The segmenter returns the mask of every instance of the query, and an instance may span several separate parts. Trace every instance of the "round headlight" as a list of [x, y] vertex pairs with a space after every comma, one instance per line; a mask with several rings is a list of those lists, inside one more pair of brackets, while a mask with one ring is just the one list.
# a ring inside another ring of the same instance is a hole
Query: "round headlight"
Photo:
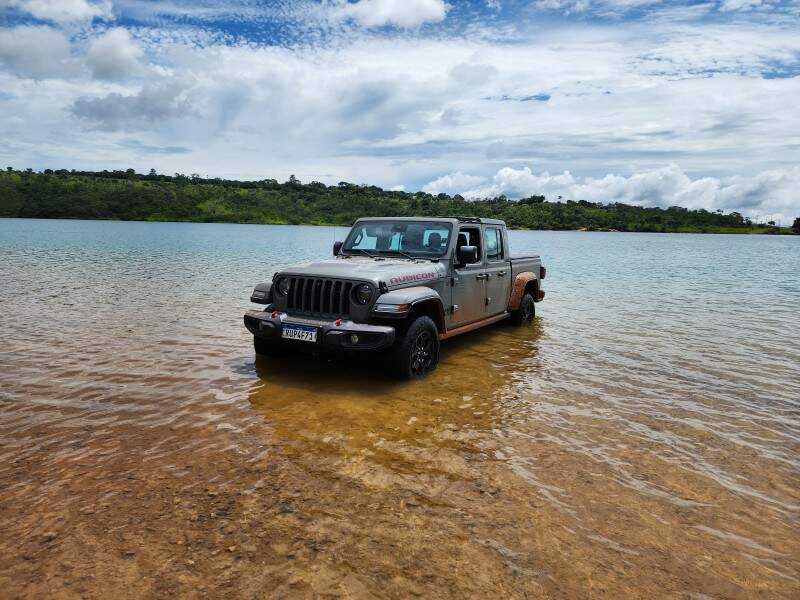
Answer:
[[284, 277], [279, 279], [277, 283], [277, 290], [280, 295], [285, 296], [287, 295], [289, 291], [290, 283], [289, 279]]
[[372, 295], [372, 288], [367, 284], [362, 284], [356, 287], [354, 295], [357, 302], [362, 305], [366, 305], [371, 299]]

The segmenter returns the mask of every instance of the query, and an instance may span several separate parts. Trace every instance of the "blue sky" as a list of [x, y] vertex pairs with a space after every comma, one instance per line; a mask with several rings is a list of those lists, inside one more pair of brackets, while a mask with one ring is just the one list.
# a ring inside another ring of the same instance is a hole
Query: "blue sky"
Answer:
[[735, 210], [756, 218], [789, 221], [800, 213], [800, 0], [721, 0], [678, 2], [651, 0], [349, 0], [312, 1], [214, 0], [0, 0], [0, 160], [14, 167], [100, 169], [129, 168], [249, 179], [298, 177], [304, 181], [371, 183], [391, 188], [514, 198], [537, 193], [598, 201]]

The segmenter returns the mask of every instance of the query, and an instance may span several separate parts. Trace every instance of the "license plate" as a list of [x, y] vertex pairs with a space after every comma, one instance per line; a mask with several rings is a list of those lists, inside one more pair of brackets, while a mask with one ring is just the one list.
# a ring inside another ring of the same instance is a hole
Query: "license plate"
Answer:
[[317, 336], [317, 327], [284, 323], [282, 329], [282, 339], [296, 340], [310, 342], [316, 342]]

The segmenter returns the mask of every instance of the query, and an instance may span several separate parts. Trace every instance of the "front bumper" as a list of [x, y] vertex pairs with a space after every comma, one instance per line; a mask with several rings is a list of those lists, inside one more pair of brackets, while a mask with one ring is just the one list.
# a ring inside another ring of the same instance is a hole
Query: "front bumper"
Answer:
[[395, 327], [364, 324], [345, 320], [331, 321], [294, 316], [279, 311], [249, 310], [244, 314], [244, 324], [254, 336], [267, 339], [282, 340], [283, 322], [294, 324], [317, 327], [317, 342], [284, 341], [304, 347], [346, 350], [377, 350], [390, 347], [395, 341]]

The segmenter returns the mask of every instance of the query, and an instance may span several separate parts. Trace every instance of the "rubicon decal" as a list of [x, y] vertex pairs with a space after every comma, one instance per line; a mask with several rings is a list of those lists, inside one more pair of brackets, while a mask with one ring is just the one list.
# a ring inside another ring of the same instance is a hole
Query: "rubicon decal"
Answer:
[[390, 285], [395, 285], [409, 282], [422, 281], [435, 278], [437, 274], [434, 272], [428, 272], [424, 273], [421, 273], [404, 275], [393, 277], [389, 280]]

